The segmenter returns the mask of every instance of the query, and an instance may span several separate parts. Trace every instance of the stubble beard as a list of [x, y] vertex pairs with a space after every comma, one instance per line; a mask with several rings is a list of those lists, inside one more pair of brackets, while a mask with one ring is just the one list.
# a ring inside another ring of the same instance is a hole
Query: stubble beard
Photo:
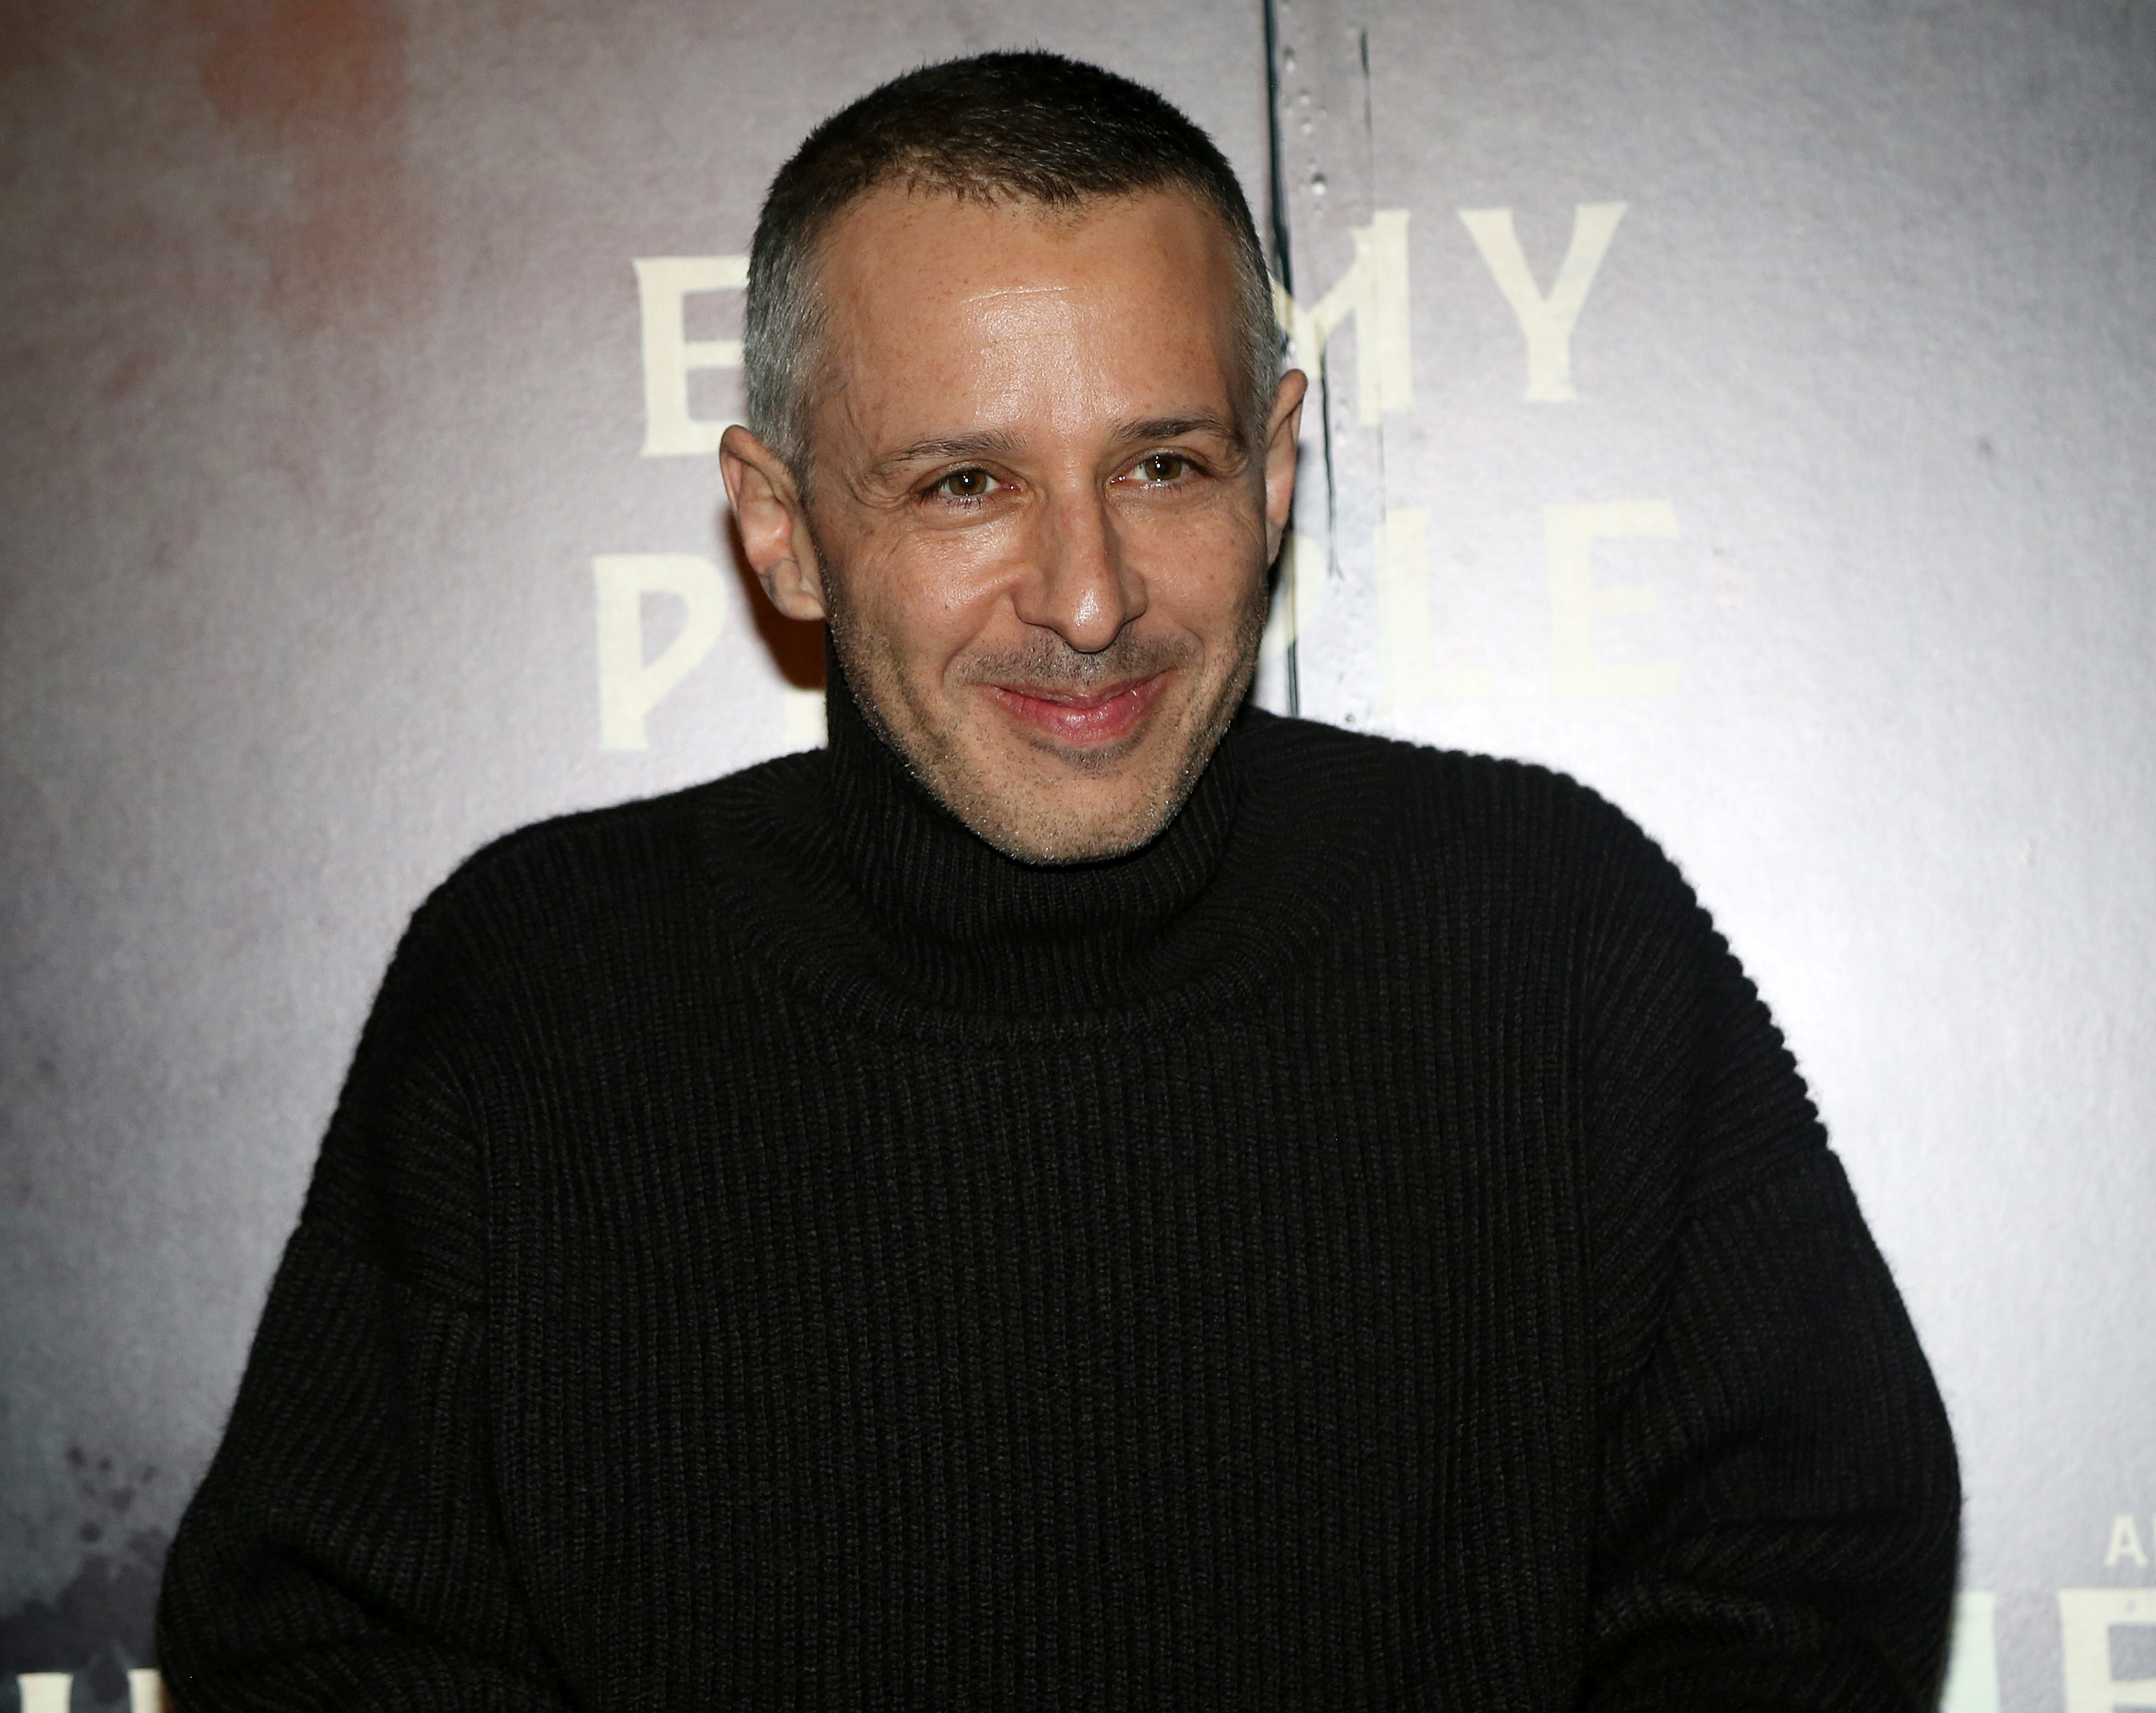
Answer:
[[[901, 758], [913, 777], [955, 818], [1003, 855], [1034, 865], [1065, 865], [1123, 857], [1150, 844], [1173, 819], [1200, 779], [1253, 679], [1267, 613], [1267, 579], [1258, 572], [1229, 641], [1229, 668], [1196, 700], [1175, 711], [1163, 707], [1125, 742], [1093, 751], [1002, 739], [990, 727], [985, 741], [968, 742], [968, 726], [986, 726], [998, 717], [985, 707], [956, 714], [944, 702], [921, 695], [889, 639], [871, 624], [858, 621], [845, 596], [844, 569], [825, 561], [825, 597], [834, 651], [856, 703], [875, 735]], [[1039, 634], [1025, 649], [964, 658], [946, 680], [968, 686], [988, 684], [1057, 694], [1085, 694], [1167, 670], [1197, 670], [1202, 654], [1188, 634], [1158, 639], [1125, 629], [1107, 649], [1090, 654], [1072, 649], [1052, 633]], [[1133, 756], [1163, 748], [1163, 717], [1178, 722], [1163, 753], [1142, 762], [1127, 797], [1109, 811], [1087, 813], [1069, 804], [1064, 787], [1070, 773], [1112, 774]], [[1003, 765], [982, 766], [983, 750]]]

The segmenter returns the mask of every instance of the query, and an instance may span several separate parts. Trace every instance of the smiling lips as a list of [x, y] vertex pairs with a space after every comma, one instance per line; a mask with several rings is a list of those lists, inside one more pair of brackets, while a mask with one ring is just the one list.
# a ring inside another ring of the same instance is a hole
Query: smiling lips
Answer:
[[1162, 672], [1091, 694], [1063, 693], [1029, 687], [990, 685], [995, 701], [1023, 727], [1066, 746], [1086, 749], [1105, 747], [1128, 736], [1137, 726], [1166, 683], [1168, 674]]

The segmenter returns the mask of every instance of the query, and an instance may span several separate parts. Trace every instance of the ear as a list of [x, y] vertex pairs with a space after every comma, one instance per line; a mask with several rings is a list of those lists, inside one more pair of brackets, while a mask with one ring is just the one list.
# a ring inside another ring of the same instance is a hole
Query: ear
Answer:
[[1289, 370], [1281, 379], [1269, 423], [1265, 454], [1264, 477], [1268, 562], [1278, 554], [1289, 519], [1294, 495], [1300, 414], [1307, 385], [1306, 377], [1301, 370]]
[[718, 447], [721, 474], [749, 563], [769, 598], [782, 614], [798, 620], [821, 620], [828, 616], [822, 576], [803, 504], [792, 473], [780, 459], [747, 429], [736, 424], [726, 428]]

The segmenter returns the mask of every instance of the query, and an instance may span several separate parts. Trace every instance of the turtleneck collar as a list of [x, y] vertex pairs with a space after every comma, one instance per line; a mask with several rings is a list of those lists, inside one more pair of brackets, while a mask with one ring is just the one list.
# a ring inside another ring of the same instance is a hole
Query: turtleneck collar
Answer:
[[1088, 1011], [1126, 1002], [1174, 981], [1180, 962], [1173, 926], [1207, 892], [1230, 840], [1242, 795], [1235, 732], [1231, 729], [1183, 808], [1155, 840], [1128, 856], [1097, 863], [1050, 866], [1024, 864], [998, 852], [943, 808], [866, 722], [833, 655], [827, 654], [828, 754], [824, 800], [837, 856], [891, 960], [891, 977], [921, 1000], [963, 1009], [1019, 1006], [1050, 1012]]

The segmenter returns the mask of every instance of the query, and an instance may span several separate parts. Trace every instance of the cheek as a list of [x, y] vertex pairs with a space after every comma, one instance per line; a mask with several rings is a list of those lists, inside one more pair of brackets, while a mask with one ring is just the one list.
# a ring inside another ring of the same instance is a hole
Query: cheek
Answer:
[[1008, 546], [983, 540], [978, 536], [912, 539], [888, 545], [847, 579], [851, 608], [861, 626], [872, 631], [909, 677], [938, 677], [952, 661], [981, 640], [1001, 604], [1001, 595], [1011, 580], [1014, 556]]
[[1265, 541], [1262, 514], [1250, 513], [1245, 507], [1221, 507], [1159, 521], [1129, 543], [1129, 559], [1143, 575], [1154, 603], [1193, 623], [1209, 616], [1230, 618], [1240, 614], [1264, 580]]

